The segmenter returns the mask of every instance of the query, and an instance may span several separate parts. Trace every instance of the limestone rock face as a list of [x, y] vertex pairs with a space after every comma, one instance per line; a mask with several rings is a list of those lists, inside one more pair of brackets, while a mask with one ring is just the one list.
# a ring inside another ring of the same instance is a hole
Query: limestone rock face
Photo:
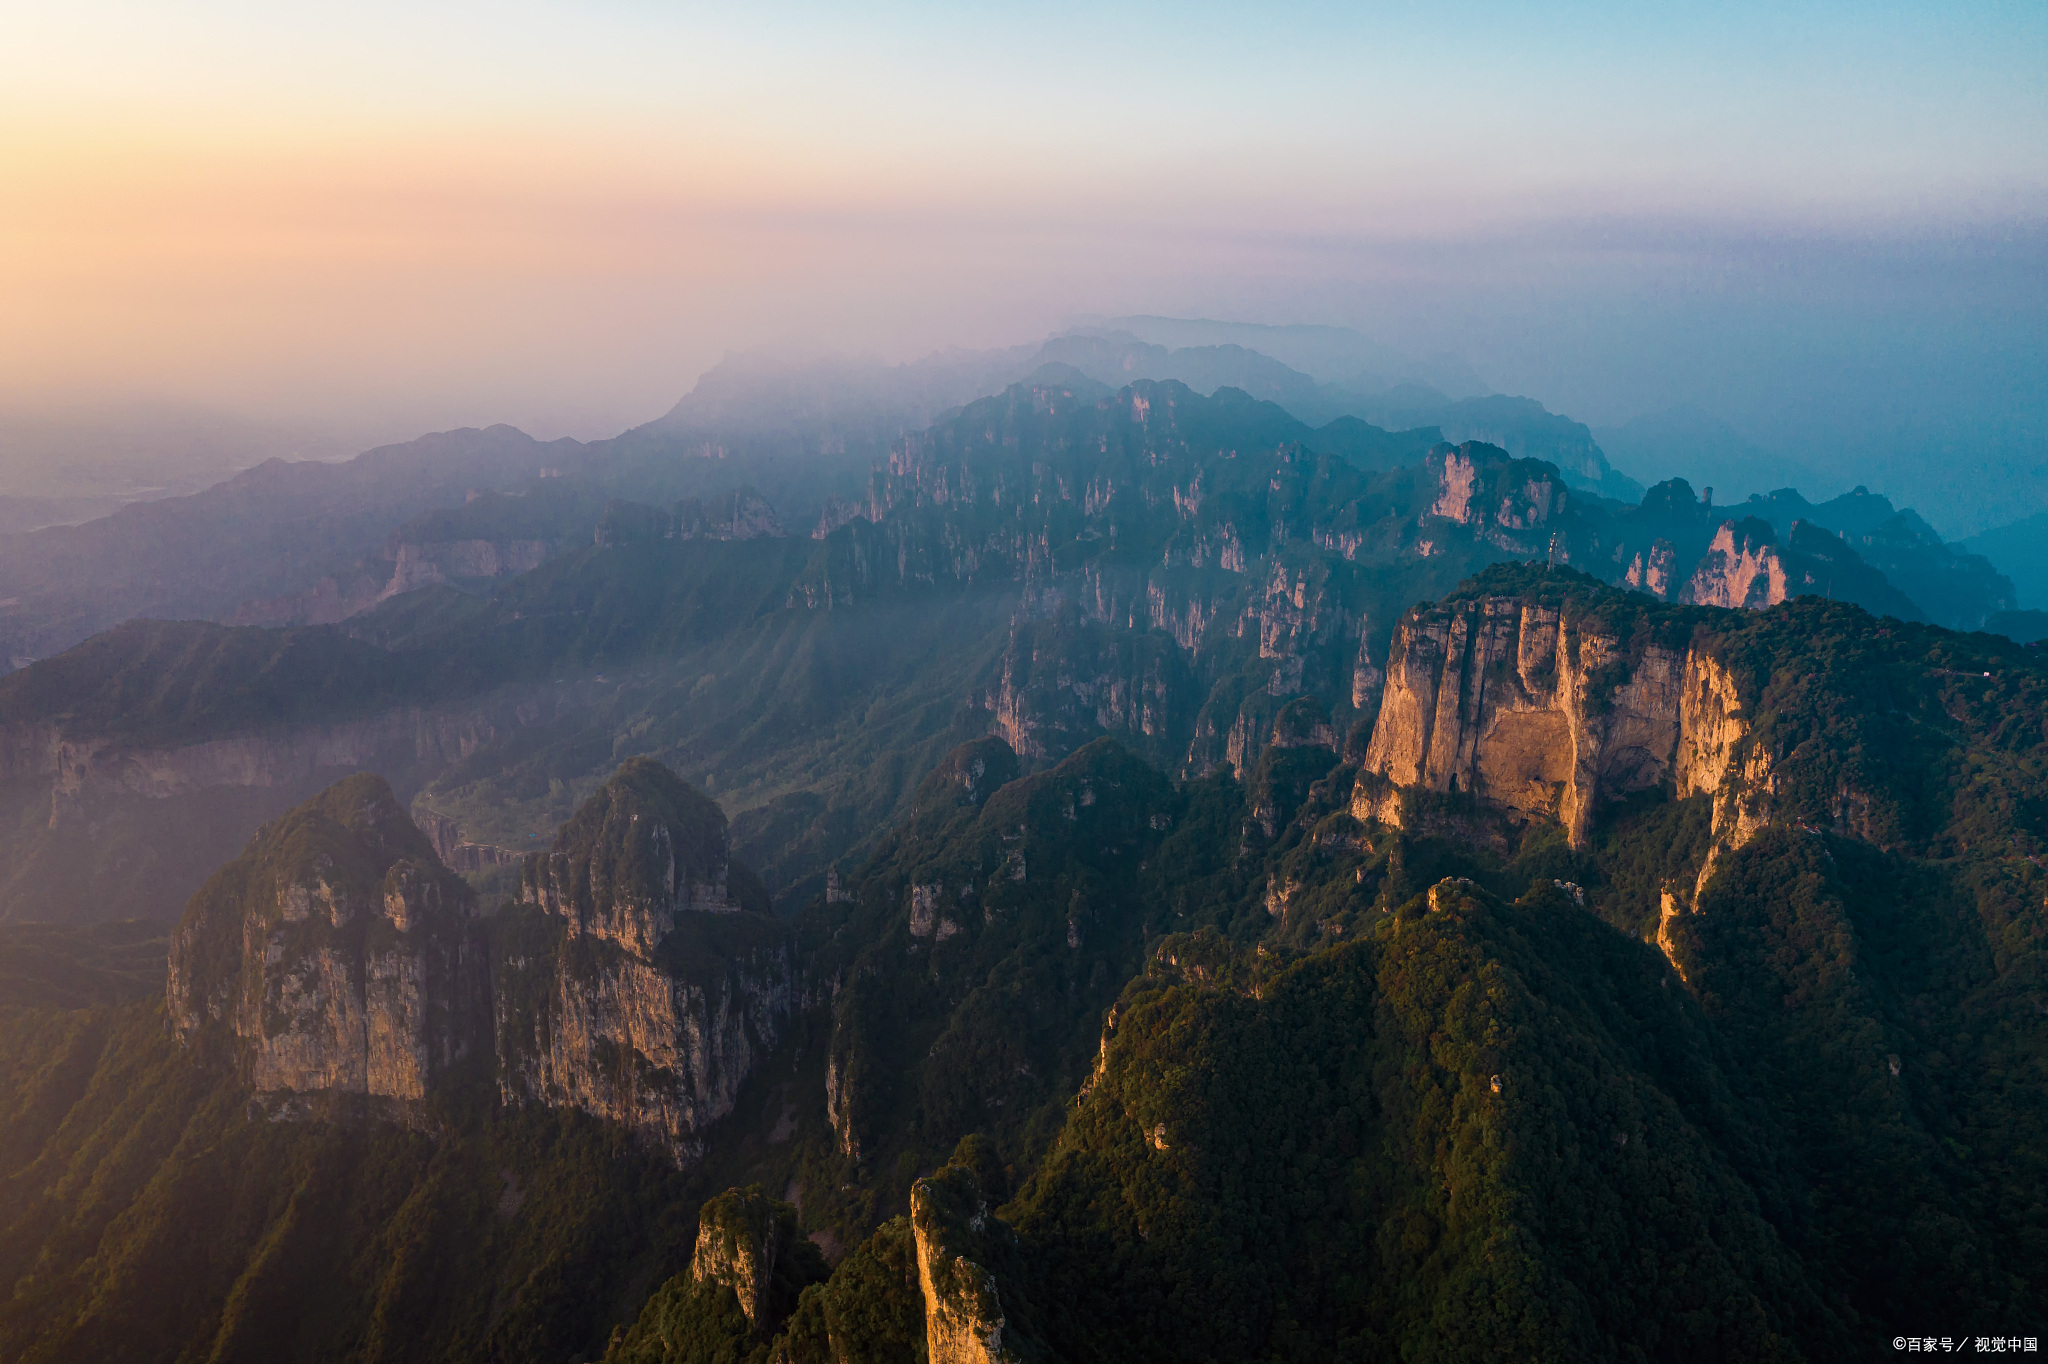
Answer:
[[857, 1161], [862, 1157], [859, 1134], [853, 1120], [850, 1086], [848, 1082], [849, 1060], [842, 1047], [829, 1056], [826, 1078], [826, 1109], [828, 1122], [833, 1132], [837, 1149], [850, 1159]]
[[1009, 1229], [990, 1214], [988, 1203], [972, 1173], [957, 1165], [917, 1182], [912, 1188], [910, 1217], [925, 1308], [929, 1364], [1016, 1364], [1026, 1358], [1010, 1330], [996, 1280], [987, 1263], [1009, 1238]]
[[1669, 600], [1674, 590], [1674, 577], [1677, 570], [1677, 558], [1675, 548], [1669, 540], [1658, 538], [1649, 549], [1635, 554], [1624, 577], [1625, 584], [1636, 590], [1647, 592], [1661, 600]]
[[432, 843], [443, 864], [458, 872], [477, 872], [493, 867], [523, 865], [523, 855], [514, 849], [468, 841], [462, 838], [460, 828], [455, 820], [416, 804], [412, 812], [415, 822]]
[[1786, 600], [1789, 577], [1769, 524], [1755, 518], [1724, 522], [1718, 529], [1705, 555], [1700, 559], [1684, 589], [1683, 600], [1699, 604], [1759, 610]]
[[1717, 660], [1702, 651], [1689, 651], [1679, 689], [1679, 741], [1675, 766], [1676, 792], [1680, 797], [1721, 791], [1737, 758], [1737, 749], [1748, 732], [1742, 701], [1733, 678]]
[[172, 1028], [187, 1043], [210, 1031], [226, 1034], [250, 1082], [258, 1092], [338, 1093], [402, 1100], [423, 1099], [439, 1073], [469, 1057], [488, 1049], [487, 965], [470, 890], [445, 867], [381, 778], [365, 775], [344, 780], [262, 830], [242, 856], [221, 869], [192, 901], [172, 942], [167, 1001]]
[[1021, 769], [1014, 749], [992, 736], [961, 745], [949, 752], [922, 784], [916, 798], [917, 807], [921, 810], [943, 804], [956, 808], [980, 808], [995, 791], [1020, 775]]
[[1592, 620], [1570, 620], [1558, 607], [1520, 598], [1492, 597], [1454, 603], [1413, 614], [1396, 632], [1381, 708], [1362, 771], [1383, 780], [1359, 782], [1353, 815], [1388, 822], [1401, 821], [1400, 788], [1471, 795], [1519, 817], [1548, 816], [1558, 818], [1575, 846], [1583, 844], [1599, 801], [1668, 782], [1682, 795], [1722, 789], [1745, 731], [1733, 682], [1710, 657], [1654, 640], [1633, 647]]
[[1080, 618], [1070, 606], [1048, 620], [1020, 620], [1014, 625], [993, 701], [995, 730], [1018, 756], [1028, 759], [1057, 759], [1097, 737], [1110, 734], [1143, 750], [1155, 750], [1169, 736], [1184, 727], [1194, 685], [1182, 653], [1164, 638], [1119, 632]]
[[571, 920], [573, 931], [610, 941], [643, 956], [655, 950], [683, 912], [731, 913], [741, 908], [731, 883], [729, 840], [724, 814], [715, 803], [649, 759], [634, 759], [622, 766], [612, 781], [585, 803], [561, 830], [556, 852], [529, 856], [521, 873], [520, 899]]
[[522, 873], [522, 903], [501, 935], [494, 990], [501, 1097], [507, 1102], [574, 1107], [625, 1125], [682, 1164], [701, 1153], [703, 1129], [730, 1112], [742, 1082], [778, 1038], [798, 1003], [793, 946], [750, 873], [730, 860], [726, 821], [716, 805], [652, 760], [632, 760], [565, 825], [552, 852], [530, 856]]
[[757, 1331], [770, 1330], [769, 1298], [778, 1260], [786, 1253], [797, 1232], [792, 1208], [767, 1197], [757, 1185], [744, 1190], [731, 1189], [706, 1203], [700, 1212], [699, 1229], [690, 1272], [693, 1280], [732, 1288], [742, 1309]]
[[508, 578], [531, 571], [549, 558], [558, 547], [553, 540], [532, 537], [420, 534], [417, 523], [394, 531], [380, 556], [367, 557], [345, 572], [325, 577], [309, 588], [278, 596], [247, 601], [238, 608], [230, 623], [250, 625], [331, 624], [357, 615], [392, 597], [435, 584]]
[[1428, 453], [1426, 467], [1436, 483], [1436, 498], [1422, 515], [1425, 526], [1433, 519], [1467, 528], [1478, 540], [1520, 553], [1546, 555], [1553, 525], [1567, 506], [1567, 487], [1555, 467], [1540, 461], [1514, 459], [1503, 448], [1475, 439], [1456, 446], [1441, 443]]

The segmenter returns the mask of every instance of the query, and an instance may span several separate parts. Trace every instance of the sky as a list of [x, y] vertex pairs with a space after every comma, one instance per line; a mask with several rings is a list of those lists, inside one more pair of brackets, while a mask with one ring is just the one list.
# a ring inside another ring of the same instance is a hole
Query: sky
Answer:
[[728, 349], [799, 339], [904, 359], [947, 344], [1009, 345], [1085, 316], [1142, 313], [1351, 324], [1397, 347], [1461, 352], [1493, 383], [1599, 425], [1689, 401], [1784, 449], [1833, 443], [1908, 481], [1935, 466], [1932, 442], [2048, 465], [2041, 443], [2048, 286], [2048, 5], [2028, 4], [776, 5], [640, 3], [66, 3], [0, 2], [0, 403], [162, 398], [394, 438], [433, 427], [507, 420], [543, 435], [600, 436], [659, 414]]

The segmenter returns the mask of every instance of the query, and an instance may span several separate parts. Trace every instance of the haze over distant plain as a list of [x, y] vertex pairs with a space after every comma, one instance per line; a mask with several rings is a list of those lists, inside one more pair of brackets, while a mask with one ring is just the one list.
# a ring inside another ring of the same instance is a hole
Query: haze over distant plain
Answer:
[[796, 337], [906, 359], [940, 346], [1013, 344], [1087, 315], [1139, 313], [1348, 324], [1410, 352], [1457, 351], [1494, 384], [1599, 426], [1690, 403], [1823, 474], [1880, 485], [1958, 534], [1998, 521], [1999, 495], [2048, 467], [2048, 93], [2048, 14], [2038, 5], [1604, 7], [1048, 5], [1030, 7], [359, 4], [146, 6], [89, 2], [13, 13], [0, 49], [0, 400], [16, 404], [164, 398], [394, 440], [430, 428], [508, 420], [541, 435], [601, 436], [660, 413], [726, 350]]

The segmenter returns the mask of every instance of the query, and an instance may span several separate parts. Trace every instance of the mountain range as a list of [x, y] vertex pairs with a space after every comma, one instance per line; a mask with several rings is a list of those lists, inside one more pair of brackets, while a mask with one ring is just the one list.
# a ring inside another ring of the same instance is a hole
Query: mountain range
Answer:
[[954, 748], [919, 784], [905, 819], [791, 918], [768, 913], [716, 804], [655, 761], [628, 760], [496, 897], [455, 877], [380, 778], [351, 776], [270, 823], [192, 899], [170, 941], [168, 989], [152, 995], [79, 947], [72, 975], [104, 980], [109, 1003], [66, 1011], [17, 998], [6, 1015], [9, 1291], [0, 1326], [14, 1357], [594, 1358], [930, 1359], [1347, 1357], [1844, 1358], [1879, 1347], [1934, 1302], [1960, 1331], [2001, 1334], [2041, 1298], [2042, 955], [2032, 796], [2044, 673], [2022, 648], [1808, 598], [1763, 612], [1657, 603], [1560, 568], [1497, 566], [1400, 617], [1376, 720], [1342, 740], [1313, 696], [1285, 705], [1252, 767], [1178, 780], [1110, 737], [1035, 772], [996, 734]]
[[1631, 491], [1587, 428], [1524, 400], [1463, 392], [1453, 363], [1396, 364], [1332, 331], [1129, 319], [1029, 347], [897, 367], [732, 360], [662, 420], [607, 442], [534, 442], [510, 428], [450, 433], [336, 465], [261, 465], [207, 491], [0, 543], [20, 664], [0, 685], [0, 1358], [770, 1361], [1850, 1359], [1929, 1332], [2023, 1339], [2048, 1296], [2047, 676], [2012, 579], [1867, 488], [1815, 503], [1786, 487], [1721, 504], [1680, 477]]

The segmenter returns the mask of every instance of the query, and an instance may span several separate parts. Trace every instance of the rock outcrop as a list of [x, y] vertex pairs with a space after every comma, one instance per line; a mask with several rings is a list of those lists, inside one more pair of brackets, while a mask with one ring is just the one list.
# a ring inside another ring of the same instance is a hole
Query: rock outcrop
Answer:
[[1786, 600], [1789, 577], [1775, 542], [1775, 535], [1769, 524], [1755, 518], [1723, 522], [1683, 589], [1683, 600], [1700, 604], [1734, 608], [1761, 609]]
[[[1477, 596], [1417, 610], [1402, 622], [1395, 639], [1383, 701], [1354, 796], [1353, 815], [1396, 825], [1408, 818], [1409, 792], [1462, 794], [1517, 818], [1549, 817], [1562, 824], [1574, 846], [1584, 846], [1594, 813], [1605, 799], [1664, 784], [1683, 795], [1732, 792], [1745, 725], [1734, 682], [1711, 654], [1693, 645], [1676, 619], [1662, 634], [1574, 609], [1570, 602], [1527, 597]], [[1716, 830], [1740, 842], [1755, 821], [1736, 812], [1722, 819], [1717, 805]]]
[[56, 724], [11, 725], [0, 730], [0, 781], [47, 790], [49, 826], [86, 814], [95, 802], [133, 796], [150, 800], [185, 799], [214, 787], [290, 788], [325, 773], [368, 767], [439, 767], [461, 760], [500, 732], [555, 709], [538, 697], [507, 698], [503, 705], [437, 710], [411, 706], [360, 719], [306, 725], [285, 733], [257, 730], [182, 744], [138, 744], [110, 734], [74, 737]]
[[560, 831], [554, 852], [529, 856], [522, 871], [519, 897], [570, 921], [573, 932], [612, 942], [643, 956], [653, 952], [683, 912], [734, 913], [741, 908], [732, 874], [726, 819], [717, 804], [650, 759], [634, 759], [621, 766], [614, 778], [584, 803]]
[[718, 806], [656, 762], [632, 759], [564, 825], [552, 853], [529, 856], [521, 875], [521, 906], [499, 954], [495, 979], [500, 1091], [505, 1102], [575, 1107], [629, 1127], [682, 1163], [701, 1151], [703, 1130], [730, 1111], [742, 1082], [778, 1038], [798, 1002], [793, 947], [752, 875], [730, 859], [726, 821]]
[[[826, 1280], [830, 1273], [817, 1246], [799, 1234], [797, 1208], [767, 1196], [759, 1185], [729, 1190], [705, 1202], [698, 1215], [698, 1232], [690, 1266], [655, 1289], [630, 1325], [617, 1327], [602, 1358], [605, 1364], [674, 1364], [678, 1361], [733, 1360], [821, 1361], [847, 1357], [831, 1340], [833, 1323], [814, 1298], [809, 1329], [780, 1334], [810, 1287]], [[792, 1352], [790, 1334], [803, 1336], [803, 1343]]]
[[226, 1041], [253, 1088], [260, 1092], [333, 1093], [406, 1101], [423, 1099], [439, 1074], [490, 1047], [486, 956], [469, 887], [447, 870], [381, 778], [364, 774], [344, 780], [262, 830], [241, 857], [222, 868], [190, 903], [172, 942], [167, 1005], [173, 1032], [188, 1044], [217, 1033]]
[[468, 590], [531, 571], [566, 546], [587, 539], [590, 530], [574, 496], [564, 499], [473, 491], [463, 505], [426, 512], [392, 531], [381, 551], [299, 590], [243, 602], [229, 619], [231, 624], [270, 626], [329, 624], [356, 616], [393, 597], [436, 584], [451, 584]]
[[486, 580], [517, 576], [541, 565], [556, 548], [551, 541], [532, 539], [500, 541], [481, 539], [398, 543], [391, 578], [379, 595], [378, 601], [434, 584], [468, 580]]
[[[1805, 521], [1793, 521], [1780, 544], [1773, 526], [1759, 517], [1723, 521], [1679, 594], [1683, 601], [1730, 608], [1763, 609], [1800, 595], [1817, 595], [1856, 602], [1872, 612], [1908, 620], [1924, 619], [1920, 609], [1841, 538], [1827, 529]], [[1660, 567], [1653, 561], [1643, 568], [1640, 582], [1632, 564], [1628, 584], [1656, 591]]]
[[910, 1215], [925, 1310], [927, 1358], [931, 1364], [1019, 1364], [1033, 1357], [1021, 1344], [1008, 1319], [991, 1262], [1014, 1246], [1014, 1233], [992, 1215], [980, 1184], [970, 1170], [955, 1164], [912, 1185]]
[[[68, 753], [55, 807], [82, 781], [126, 805], [125, 823], [187, 829], [194, 821], [155, 810], [195, 784], [221, 787], [233, 835], [348, 770], [382, 770], [408, 796], [512, 724], [496, 693], [476, 698], [452, 673], [418, 659], [485, 657], [514, 637], [545, 653], [591, 634], [557, 632], [588, 607], [605, 614], [606, 655], [645, 678], [670, 668], [669, 642], [731, 631], [781, 608], [809, 612], [887, 601], [917, 619], [946, 599], [1017, 622], [995, 667], [960, 690], [1030, 763], [1055, 761], [1098, 737], [1114, 737], [1182, 775], [1254, 771], [1278, 710], [1297, 696], [1315, 696], [1341, 733], [1375, 716], [1398, 612], [1505, 557], [1568, 565], [1663, 598], [1758, 605], [1811, 591], [1911, 619], [1913, 606], [1848, 544], [1813, 525], [1734, 521], [1673, 479], [1628, 508], [1576, 491], [1569, 468], [1510, 454], [1579, 449], [1510, 439], [1515, 423], [1479, 425], [1509, 444], [1442, 444], [1432, 429], [1389, 434], [1352, 419], [1313, 429], [1231, 388], [1206, 398], [1174, 382], [1141, 381], [1112, 394], [1070, 372], [1044, 374], [897, 439], [862, 495], [841, 500], [806, 538], [782, 536], [772, 509], [745, 490], [671, 505], [547, 510], [554, 497], [486, 498], [411, 526], [393, 553], [453, 575], [516, 570], [543, 544], [586, 539], [676, 553], [667, 571], [703, 576], [721, 606], [678, 616], [690, 594], [612, 590], [601, 585], [648, 571], [640, 555], [589, 554], [473, 610], [398, 625], [403, 612], [358, 626], [366, 656], [347, 685], [294, 689], [262, 725], [254, 708], [224, 707], [174, 765], [76, 712], [70, 676], [91, 670], [46, 659], [5, 696], [0, 770], [25, 746]], [[137, 904], [136, 887], [79, 837], [62, 851], [0, 857], [0, 914], [64, 885], [63, 916], [90, 917], [92, 903]], [[237, 693], [272, 657], [245, 637], [222, 664], [194, 667], [189, 649], [168, 658], [206, 694]], [[524, 661], [523, 700], [583, 666], [538, 654]], [[382, 693], [430, 698], [437, 713], [361, 719]], [[244, 794], [293, 763], [320, 770], [272, 798]], [[0, 783], [0, 824], [19, 831], [28, 785]], [[1917, 530], [1913, 563], [1963, 563]], [[612, 738], [587, 711], [579, 753], [602, 754]], [[382, 639], [384, 629], [426, 631], [420, 655]], [[201, 878], [196, 871], [172, 879], [171, 910]], [[1943, 578], [1960, 592], [1989, 567]], [[230, 849], [209, 845], [194, 867], [216, 864]], [[1876, 529], [1864, 527], [1856, 544], [1880, 553]], [[362, 584], [337, 584], [335, 610]], [[1971, 588], [1978, 607], [2005, 599]], [[107, 876], [89, 888], [79, 866]], [[545, 695], [532, 710], [561, 713]]]
[[1764, 519], [1789, 536], [1802, 524], [1838, 535], [1868, 573], [1908, 589], [1912, 601], [1932, 622], [1961, 630], [1979, 629], [1990, 616], [2012, 607], [2015, 587], [1986, 559], [1949, 544], [1913, 510], [1897, 510], [1889, 499], [1862, 486], [1818, 506], [1788, 488], [1752, 496], [1741, 510]]
[[1460, 445], [1439, 444], [1430, 450], [1424, 466], [1435, 481], [1436, 497], [1423, 514], [1422, 525], [1441, 520], [1465, 528], [1479, 540], [1517, 554], [1550, 558], [1551, 531], [1567, 504], [1567, 487], [1554, 466], [1537, 460], [1513, 459], [1505, 450], [1483, 441], [1468, 441]]
[[523, 865], [524, 855], [514, 849], [472, 842], [462, 838], [458, 822], [415, 803], [412, 813], [415, 822], [429, 839], [443, 864], [458, 872], [476, 872], [495, 867]]
[[790, 1206], [767, 1197], [758, 1186], [729, 1190], [706, 1203], [699, 1213], [699, 1229], [690, 1271], [693, 1281], [731, 1288], [748, 1320], [758, 1332], [767, 1333], [776, 1325], [770, 1314], [770, 1291], [778, 1264], [797, 1236], [796, 1215]]
[[1083, 619], [1070, 606], [1050, 620], [1020, 620], [1014, 625], [993, 699], [994, 729], [1020, 757], [1052, 761], [1107, 733], [1156, 754], [1185, 728], [1193, 684], [1185, 658], [1169, 639], [1119, 631]]
[[[0, 725], [0, 815], [13, 833], [0, 864], [0, 916], [89, 921], [111, 913], [173, 918], [217, 866], [235, 857], [256, 825], [279, 816], [350, 772], [377, 772], [406, 794], [491, 741], [557, 715], [576, 703], [574, 689], [517, 685], [465, 703], [396, 706], [379, 712], [292, 725], [264, 724], [202, 736], [94, 731], [64, 721], [30, 720]], [[146, 839], [153, 851], [147, 860], [118, 856], [113, 850]]]

